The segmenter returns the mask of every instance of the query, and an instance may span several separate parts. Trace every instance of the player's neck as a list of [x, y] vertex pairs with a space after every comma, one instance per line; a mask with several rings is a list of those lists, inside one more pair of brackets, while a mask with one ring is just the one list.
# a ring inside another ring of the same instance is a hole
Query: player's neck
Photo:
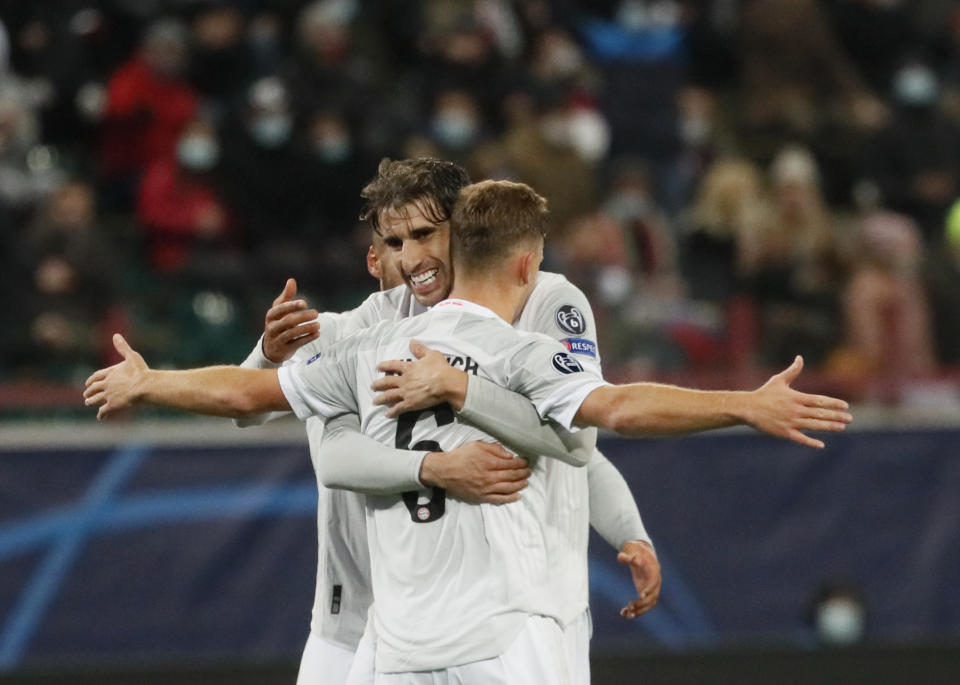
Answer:
[[489, 277], [481, 279], [473, 278], [462, 278], [458, 276], [454, 286], [450, 293], [449, 298], [466, 300], [488, 308], [509, 323], [512, 323], [526, 295], [524, 289], [495, 277]]

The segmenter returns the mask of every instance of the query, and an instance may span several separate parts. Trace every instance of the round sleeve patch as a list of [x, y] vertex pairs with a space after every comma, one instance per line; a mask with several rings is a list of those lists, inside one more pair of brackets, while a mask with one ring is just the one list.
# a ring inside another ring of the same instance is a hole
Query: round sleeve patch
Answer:
[[583, 371], [583, 368], [579, 362], [570, 355], [564, 352], [559, 352], [553, 355], [552, 362], [555, 369], [562, 374], [570, 374]]
[[564, 332], [575, 335], [580, 335], [586, 332], [586, 319], [580, 310], [576, 307], [572, 305], [563, 305], [556, 310], [555, 317], [555, 321], [558, 327]]

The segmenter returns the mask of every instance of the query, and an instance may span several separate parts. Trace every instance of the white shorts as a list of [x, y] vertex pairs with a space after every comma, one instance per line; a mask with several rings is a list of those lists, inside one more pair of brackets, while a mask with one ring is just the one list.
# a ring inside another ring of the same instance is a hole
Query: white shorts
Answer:
[[304, 649], [297, 678], [297, 685], [343, 685], [346, 681], [347, 676], [354, 658], [354, 652], [346, 647], [329, 641], [311, 632]]
[[507, 685], [528, 684], [571, 685], [567, 659], [564, 653], [564, 638], [562, 629], [554, 619], [538, 616], [530, 616], [510, 647], [502, 654], [496, 657], [436, 671], [399, 673], [376, 673], [375, 685]]
[[345, 681], [345, 685], [374, 685], [375, 681], [376, 640], [374, 631], [370, 620], [368, 619], [364, 632], [359, 643], [348, 675]]
[[590, 685], [591, 675], [589, 657], [589, 645], [592, 633], [592, 623], [589, 609], [587, 609], [564, 628], [563, 633], [566, 654], [568, 659], [568, 667], [573, 685]]

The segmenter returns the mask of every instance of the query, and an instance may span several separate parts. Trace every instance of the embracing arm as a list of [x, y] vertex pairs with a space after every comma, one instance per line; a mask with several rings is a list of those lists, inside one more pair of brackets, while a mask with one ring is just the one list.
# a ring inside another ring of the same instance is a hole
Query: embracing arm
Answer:
[[[555, 422], [541, 419], [536, 409], [528, 399], [488, 380], [476, 376], [469, 378], [462, 406], [458, 415], [467, 422], [497, 438], [519, 454], [533, 456], [541, 455], [555, 458], [573, 466], [582, 467], [590, 461], [596, 442], [596, 430], [588, 429], [572, 432], [565, 429]], [[454, 373], [465, 373], [454, 368]]]
[[321, 457], [318, 461], [318, 474], [323, 486], [377, 495], [395, 494], [434, 486], [444, 488], [450, 496], [469, 502], [503, 503], [518, 500], [531, 471], [524, 460], [511, 454], [495, 443], [477, 442], [466, 443], [448, 452], [413, 451], [388, 447], [360, 433], [359, 418], [354, 414], [344, 414], [329, 420], [325, 428]]
[[447, 403], [457, 410], [460, 418], [496, 438], [520, 455], [553, 457], [574, 466], [584, 466], [589, 460], [595, 446], [596, 432], [592, 430], [568, 431], [555, 422], [542, 420], [533, 404], [525, 397], [478, 376], [472, 376], [449, 365], [442, 354], [413, 340], [410, 347], [418, 362], [394, 361], [380, 363], [378, 369], [389, 374], [376, 380], [372, 387], [381, 393], [375, 399], [375, 404], [389, 404], [388, 416], [396, 416], [404, 412]]
[[798, 358], [784, 371], [772, 377], [761, 387], [753, 391], [702, 391], [652, 383], [638, 383], [597, 388], [588, 395], [576, 415], [576, 424], [604, 427], [626, 436], [668, 435], [695, 432], [737, 425], [749, 425], [761, 431], [815, 448], [824, 448], [824, 443], [806, 435], [803, 431], [842, 431], [852, 419], [843, 400], [796, 391], [789, 386], [802, 370], [802, 358]]

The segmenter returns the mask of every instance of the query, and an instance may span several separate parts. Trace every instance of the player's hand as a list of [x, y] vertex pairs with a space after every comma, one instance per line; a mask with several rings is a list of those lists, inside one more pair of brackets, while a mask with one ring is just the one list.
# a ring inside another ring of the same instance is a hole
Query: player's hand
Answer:
[[293, 299], [298, 291], [295, 279], [289, 277], [282, 292], [275, 300], [265, 316], [265, 323], [262, 347], [264, 356], [271, 362], [281, 363], [291, 358], [297, 349], [319, 337], [320, 325], [317, 321], [318, 313], [315, 309], [308, 309], [306, 301], [302, 299]]
[[417, 361], [390, 360], [378, 364], [378, 370], [387, 374], [373, 382], [372, 389], [379, 393], [374, 399], [374, 405], [390, 405], [386, 413], [388, 417], [395, 417], [405, 412], [424, 409], [443, 403], [448, 403], [458, 410], [462, 408], [467, 388], [468, 378], [465, 372], [450, 366], [443, 354], [427, 347], [416, 341], [411, 341], [410, 348]]
[[97, 419], [101, 420], [135, 403], [141, 396], [149, 368], [140, 354], [133, 350], [120, 334], [114, 334], [113, 343], [123, 360], [117, 364], [95, 372], [86, 380], [84, 393], [85, 405], [99, 407]]
[[629, 565], [632, 578], [637, 591], [638, 598], [630, 602], [620, 610], [620, 615], [631, 620], [645, 613], [654, 607], [658, 600], [662, 582], [661, 568], [653, 548], [647, 543], [643, 541], [628, 541], [623, 547], [617, 558], [619, 562]]
[[421, 465], [420, 481], [425, 485], [445, 488], [448, 494], [465, 502], [501, 504], [519, 500], [521, 490], [527, 486], [531, 471], [526, 461], [508, 451], [497, 443], [476, 441], [467, 443], [448, 452], [430, 452]]
[[798, 355], [790, 367], [770, 378], [764, 385], [750, 394], [752, 401], [746, 417], [747, 422], [758, 430], [814, 448], [824, 448], [823, 442], [806, 435], [804, 431], [843, 431], [852, 420], [852, 415], [847, 411], [848, 405], [846, 401], [828, 396], [808, 394], [794, 390], [790, 386], [799, 375], [803, 367], [803, 359]]

